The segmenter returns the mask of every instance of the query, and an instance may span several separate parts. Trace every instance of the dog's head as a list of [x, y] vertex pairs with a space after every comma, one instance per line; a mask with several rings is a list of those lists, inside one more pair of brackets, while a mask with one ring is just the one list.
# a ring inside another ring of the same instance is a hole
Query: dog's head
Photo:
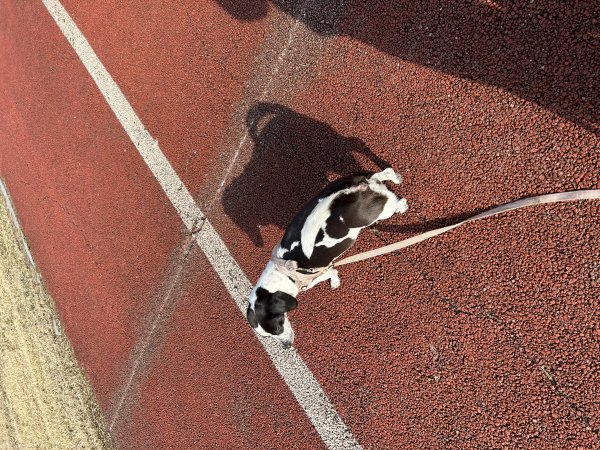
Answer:
[[294, 339], [294, 333], [290, 323], [287, 317], [287, 312], [297, 308], [297, 302], [296, 298], [282, 291], [271, 292], [259, 286], [253, 294], [256, 298], [251, 301], [248, 307], [247, 314], [247, 318], [251, 326], [260, 334], [264, 336], [271, 336], [278, 340], [284, 348], [290, 348]]

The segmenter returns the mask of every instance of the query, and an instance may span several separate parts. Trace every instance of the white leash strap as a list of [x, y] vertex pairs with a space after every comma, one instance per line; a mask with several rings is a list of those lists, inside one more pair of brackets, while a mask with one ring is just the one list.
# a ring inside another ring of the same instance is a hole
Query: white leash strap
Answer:
[[497, 215], [509, 211], [536, 205], [570, 201], [600, 199], [600, 189], [594, 189], [592, 190], [582, 190], [549, 194], [531, 197], [512, 202], [496, 207], [455, 224], [429, 231], [413, 237], [373, 250], [357, 254], [340, 260], [335, 262], [333, 266], [339, 266], [371, 258], [405, 248], [447, 232], [466, 223]]

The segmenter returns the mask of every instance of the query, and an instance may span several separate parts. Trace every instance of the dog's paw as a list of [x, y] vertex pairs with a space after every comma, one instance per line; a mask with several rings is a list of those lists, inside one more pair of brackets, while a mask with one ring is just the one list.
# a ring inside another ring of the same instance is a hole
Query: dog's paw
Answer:
[[332, 289], [336, 289], [340, 286], [341, 282], [337, 270], [334, 270], [332, 275], [330, 279], [330, 285]]
[[405, 213], [408, 209], [408, 203], [406, 199], [404, 198], [403, 198], [399, 200], [396, 210], [396, 213], [401, 213], [399, 214]]
[[393, 182], [395, 184], [399, 184], [402, 182], [402, 178], [401, 175], [394, 171], [390, 168], [391, 172], [391, 173], [389, 176], [389, 180]]
[[400, 184], [402, 180], [401, 176], [397, 173], [390, 167], [389, 167], [384, 170], [380, 172], [373, 175], [372, 178], [376, 180], [381, 182], [386, 181], [391, 181], [396, 184]]

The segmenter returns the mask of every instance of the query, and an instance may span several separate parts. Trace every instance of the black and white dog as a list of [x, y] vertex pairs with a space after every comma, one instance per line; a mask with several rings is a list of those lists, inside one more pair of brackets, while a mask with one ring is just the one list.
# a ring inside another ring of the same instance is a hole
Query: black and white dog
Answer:
[[287, 229], [279, 245], [274, 249], [273, 258], [266, 266], [250, 296], [247, 312], [247, 318], [252, 327], [261, 335], [275, 337], [287, 349], [293, 344], [294, 334], [286, 313], [296, 308], [299, 286], [289, 274], [279, 269], [274, 260], [287, 260], [294, 263], [296, 271], [300, 273], [317, 268], [323, 268], [317, 277], [311, 280], [302, 290], [309, 289], [318, 283], [329, 279], [332, 289], [339, 287], [340, 281], [337, 271], [330, 265], [333, 261], [352, 246], [357, 238], [360, 230], [380, 220], [389, 218], [396, 213], [405, 213], [408, 208], [407, 201], [399, 198], [382, 183], [389, 180], [396, 184], [401, 182], [400, 176], [390, 168], [378, 173], [345, 177], [332, 182], [324, 189], [297, 214]]

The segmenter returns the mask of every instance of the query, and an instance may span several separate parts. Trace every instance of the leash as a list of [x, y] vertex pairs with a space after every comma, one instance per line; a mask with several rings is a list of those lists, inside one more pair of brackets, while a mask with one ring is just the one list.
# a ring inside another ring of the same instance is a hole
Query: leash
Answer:
[[452, 225], [432, 230], [377, 249], [360, 253], [334, 262], [334, 266], [340, 266], [368, 259], [402, 249], [411, 246], [447, 232], [464, 224], [504, 213], [510, 211], [536, 205], [571, 201], [600, 199], [600, 189], [594, 189], [590, 190], [582, 190], [548, 194], [531, 197], [507, 203], [484, 212]]
[[447, 232], [467, 223], [498, 215], [506, 212], [536, 205], [582, 200], [600, 200], [600, 189], [591, 189], [548, 194], [525, 198], [498, 206], [452, 225], [432, 230], [377, 249], [356, 254], [334, 262], [330, 266], [310, 269], [299, 269], [297, 262], [277, 257], [277, 250], [281, 244], [276, 245], [273, 250], [271, 260], [279, 271], [292, 279], [300, 291], [306, 291], [313, 280], [336, 267], [372, 258], [399, 250], [411, 246]]

